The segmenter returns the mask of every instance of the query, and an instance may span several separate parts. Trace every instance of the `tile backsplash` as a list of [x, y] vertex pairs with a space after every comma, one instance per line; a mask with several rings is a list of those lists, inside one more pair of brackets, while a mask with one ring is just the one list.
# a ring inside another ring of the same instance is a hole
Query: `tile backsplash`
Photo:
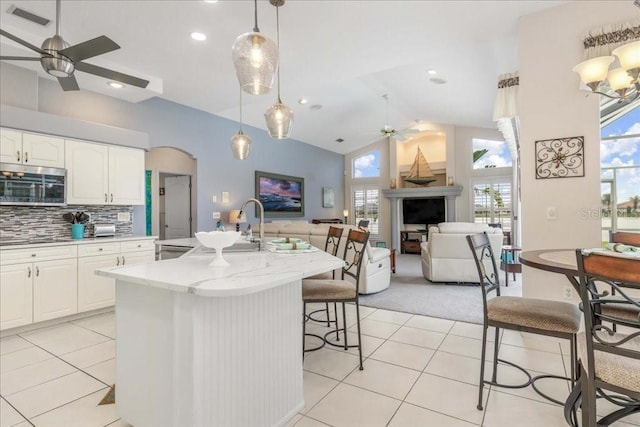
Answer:
[[[0, 240], [22, 240], [31, 241], [47, 239], [71, 239], [71, 224], [62, 218], [63, 213], [70, 213], [83, 212], [90, 214], [91, 218], [85, 228], [84, 237], [93, 237], [93, 223], [115, 223], [117, 235], [128, 235], [133, 233], [133, 206], [92, 206], [70, 205], [68, 206], [36, 207], [26, 206], [0, 206]], [[118, 213], [129, 213], [129, 221], [118, 221]]]

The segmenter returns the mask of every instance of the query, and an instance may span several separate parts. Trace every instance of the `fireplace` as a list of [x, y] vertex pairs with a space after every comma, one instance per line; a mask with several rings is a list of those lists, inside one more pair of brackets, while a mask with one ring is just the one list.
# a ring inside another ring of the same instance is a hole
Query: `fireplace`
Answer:
[[401, 204], [404, 199], [427, 198], [444, 197], [446, 206], [446, 221], [456, 221], [455, 200], [461, 194], [463, 187], [456, 184], [456, 186], [423, 187], [417, 188], [410, 188], [390, 189], [382, 190], [383, 195], [390, 200], [391, 245], [392, 248], [398, 248], [400, 240], [400, 231], [404, 224], [400, 211]]

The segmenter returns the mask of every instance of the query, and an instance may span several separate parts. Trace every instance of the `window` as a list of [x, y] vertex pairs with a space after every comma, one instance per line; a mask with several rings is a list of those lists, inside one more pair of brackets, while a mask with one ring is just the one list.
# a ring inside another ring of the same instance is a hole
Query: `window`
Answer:
[[358, 186], [353, 188], [352, 193], [353, 221], [354, 224], [358, 224], [362, 220], [369, 220], [368, 230], [372, 236], [379, 236], [379, 221], [380, 203], [379, 205], [380, 188], [371, 186]]
[[512, 206], [511, 189], [511, 182], [505, 179], [496, 179], [486, 182], [477, 182], [473, 184], [474, 194], [474, 223], [500, 224], [501, 228], [506, 231], [511, 231]]
[[352, 178], [371, 178], [380, 176], [380, 153], [378, 149], [353, 159], [352, 162]]
[[512, 158], [511, 153], [507, 144], [505, 141], [493, 141], [473, 138], [472, 143], [473, 169], [478, 169], [502, 167], [512, 167]]
[[632, 108], [627, 108], [625, 113], [617, 116], [605, 124], [601, 129], [601, 205], [600, 209], [602, 225], [602, 241], [608, 241], [608, 230], [619, 230], [636, 231], [640, 230], [640, 107], [636, 106]]

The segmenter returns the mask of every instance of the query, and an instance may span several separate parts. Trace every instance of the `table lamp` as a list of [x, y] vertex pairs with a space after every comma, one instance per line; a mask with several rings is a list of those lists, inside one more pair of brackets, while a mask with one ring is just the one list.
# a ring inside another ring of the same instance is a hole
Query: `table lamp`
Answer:
[[236, 231], [240, 231], [240, 223], [244, 223], [248, 220], [246, 220], [246, 216], [244, 214], [240, 215], [241, 210], [231, 210], [229, 214], [229, 223], [235, 223], [236, 225]]
[[344, 223], [347, 224], [347, 219], [349, 214], [349, 210], [348, 209], [344, 209], [343, 212], [344, 219]]

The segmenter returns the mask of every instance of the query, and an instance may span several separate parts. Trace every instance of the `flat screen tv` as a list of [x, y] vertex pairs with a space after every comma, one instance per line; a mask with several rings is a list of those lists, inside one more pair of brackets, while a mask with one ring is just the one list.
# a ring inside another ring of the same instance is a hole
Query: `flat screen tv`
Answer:
[[446, 221], [445, 198], [443, 197], [437, 197], [433, 198], [407, 198], [403, 199], [403, 224], [422, 224], [426, 227], [431, 224], [437, 224]]

